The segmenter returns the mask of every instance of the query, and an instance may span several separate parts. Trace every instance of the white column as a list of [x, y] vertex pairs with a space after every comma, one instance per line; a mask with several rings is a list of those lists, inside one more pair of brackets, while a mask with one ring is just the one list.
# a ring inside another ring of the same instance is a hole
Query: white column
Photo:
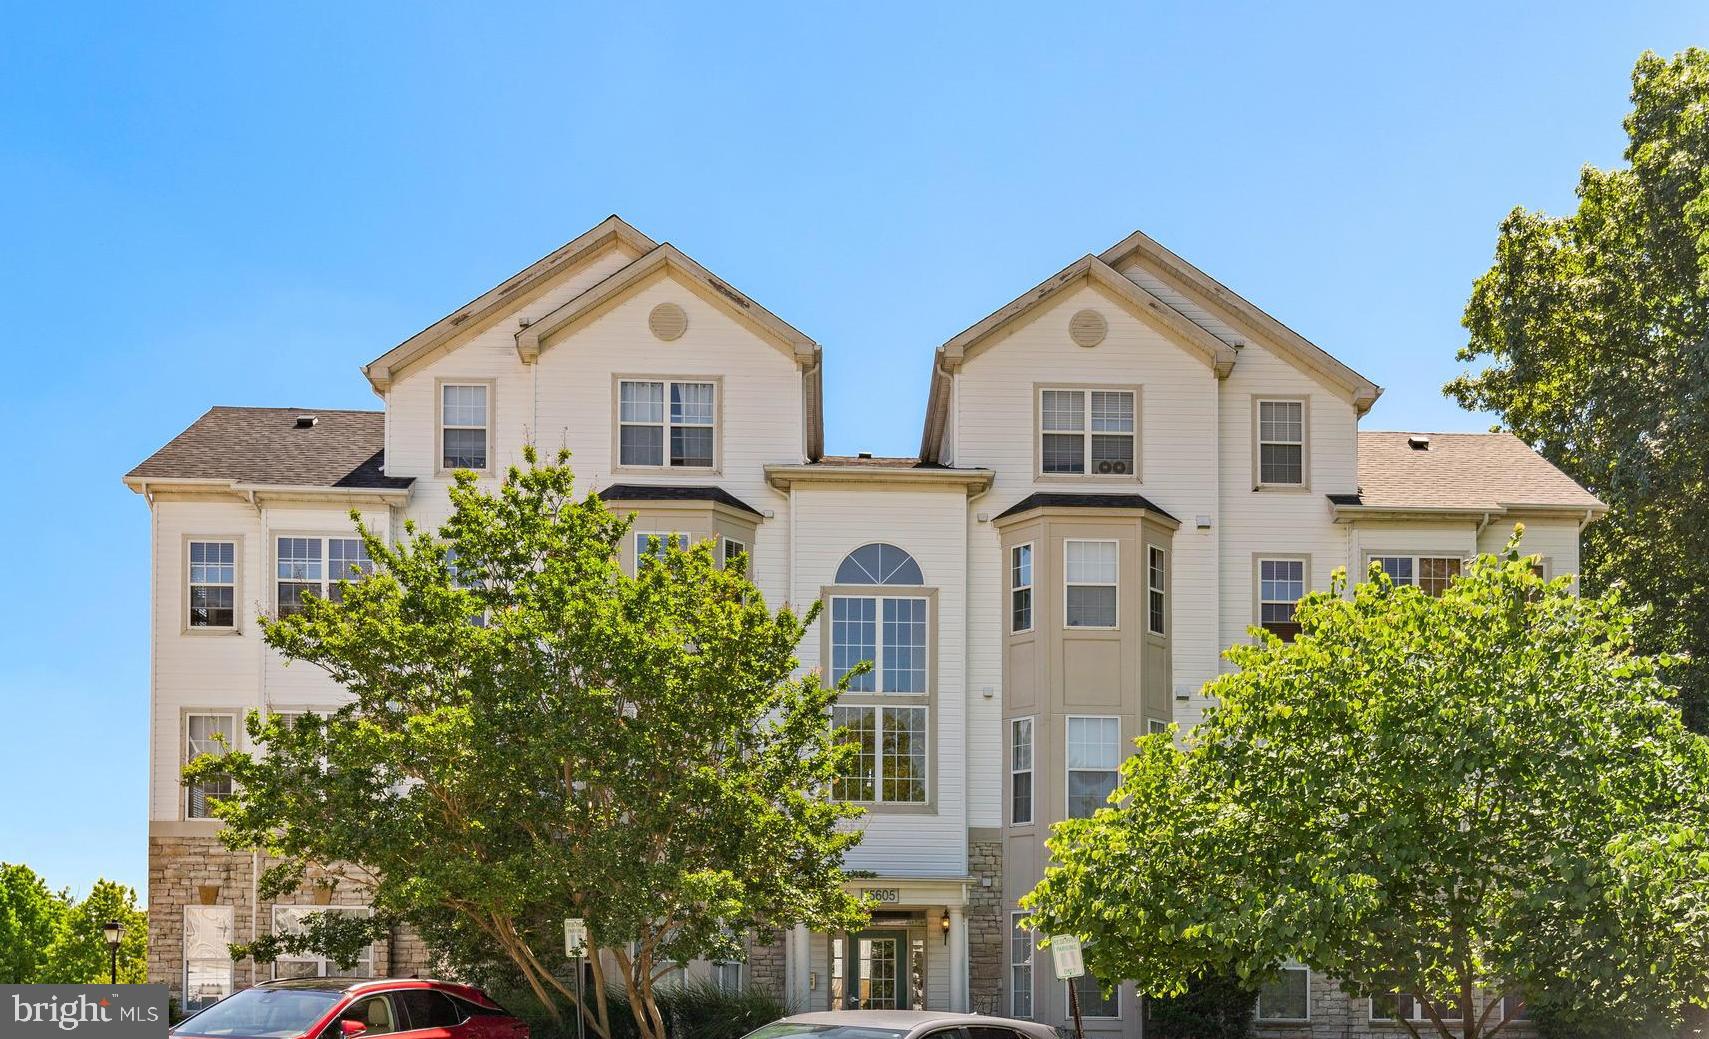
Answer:
[[811, 961], [809, 932], [805, 925], [795, 925], [790, 932], [786, 951], [788, 983], [786, 987], [786, 999], [792, 1012], [804, 1012], [812, 1009], [810, 982]]
[[969, 1013], [969, 977], [968, 942], [964, 909], [960, 906], [950, 906], [949, 911], [949, 999], [951, 1012]]

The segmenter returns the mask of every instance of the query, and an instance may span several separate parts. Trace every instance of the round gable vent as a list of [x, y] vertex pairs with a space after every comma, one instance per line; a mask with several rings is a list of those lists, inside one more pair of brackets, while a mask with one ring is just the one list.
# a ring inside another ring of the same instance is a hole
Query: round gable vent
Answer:
[[653, 307], [648, 318], [648, 324], [651, 331], [661, 341], [673, 341], [679, 338], [685, 333], [688, 319], [685, 310], [677, 303], [665, 302]]
[[1069, 333], [1073, 342], [1082, 347], [1095, 347], [1103, 341], [1108, 331], [1107, 321], [1098, 310], [1087, 308], [1078, 311], [1070, 318]]

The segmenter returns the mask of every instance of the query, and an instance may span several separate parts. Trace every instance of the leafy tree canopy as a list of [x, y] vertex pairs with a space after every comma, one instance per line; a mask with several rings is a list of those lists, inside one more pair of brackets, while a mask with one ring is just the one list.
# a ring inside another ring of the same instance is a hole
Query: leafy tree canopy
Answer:
[[1610, 515], [1586, 530], [1583, 561], [1584, 586], [1594, 592], [1623, 580], [1633, 601], [1655, 607], [1635, 622], [1646, 650], [1691, 655], [1675, 676], [1690, 723], [1700, 729], [1709, 723], [1709, 463], [1709, 52], [1692, 48], [1669, 61], [1647, 52], [1634, 69], [1625, 168], [1581, 171], [1576, 212], [1560, 217], [1516, 209], [1501, 224], [1493, 267], [1477, 281], [1463, 319], [1470, 336], [1460, 360], [1488, 362], [1487, 369], [1451, 381], [1445, 391], [1467, 408], [1494, 411], [1509, 429], [1611, 505]]
[[203, 757], [186, 775], [233, 775], [238, 793], [217, 805], [226, 843], [277, 858], [261, 882], [263, 899], [309, 883], [357, 882], [371, 890], [372, 921], [313, 915], [301, 935], [264, 940], [247, 951], [265, 960], [286, 948], [314, 947], [345, 962], [393, 921], [414, 923], [432, 946], [469, 971], [500, 962], [514, 969], [548, 1009], [575, 994], [560, 978], [564, 917], [587, 920], [595, 979], [584, 1014], [593, 1035], [610, 1036], [605, 972], [615, 966], [644, 1039], [663, 1039], [653, 984], [683, 960], [736, 953], [742, 936], [762, 928], [859, 926], [865, 907], [844, 891], [841, 860], [860, 835], [842, 824], [859, 810], [828, 799], [830, 780], [851, 751], [833, 741], [827, 711], [838, 692], [797, 671], [795, 649], [816, 612], [770, 611], [739, 561], [720, 567], [706, 544], [647, 555], [633, 577], [616, 563], [630, 526], [594, 496], [576, 499], [566, 453], [542, 465], [532, 451], [495, 492], [461, 471], [450, 490], [451, 516], [435, 535], [410, 526], [398, 545], [360, 528], [377, 572], [292, 616], [264, 623], [265, 641], [291, 659], [319, 666], [348, 689], [353, 700], [338, 711], [285, 722], [251, 715], [247, 729], [262, 751]]
[[137, 905], [134, 889], [102, 879], [97, 881], [88, 897], [78, 902], [68, 891], [52, 891], [38, 874], [22, 864], [0, 863], [0, 984], [78, 984], [106, 982], [110, 975], [110, 954], [102, 928], [109, 921], [118, 921], [124, 929], [117, 962], [119, 983], [143, 983], [146, 979], [147, 913]]
[[1180, 993], [1192, 977], [1228, 969], [1259, 982], [1288, 958], [1342, 981], [1356, 997], [1402, 993], [1426, 1001], [1431, 1021], [1406, 1030], [1440, 1036], [1489, 1037], [1504, 1028], [1500, 999], [1454, 1023], [1437, 1011], [1455, 1002], [1470, 1009], [1475, 991], [1518, 991], [1534, 1005], [1618, 1012], [1657, 1006], [1674, 1013], [1709, 981], [1709, 748], [1684, 726], [1662, 674], [1669, 661], [1636, 653], [1633, 634], [1643, 618], [1614, 592], [1580, 600], [1565, 577], [1545, 583], [1517, 552], [1517, 536], [1503, 556], [1483, 556], [1439, 598], [1391, 583], [1378, 569], [1347, 598], [1340, 573], [1331, 592], [1309, 594], [1299, 605], [1300, 636], [1288, 644], [1254, 628], [1255, 641], [1227, 651], [1236, 669], [1209, 685], [1216, 704], [1179, 750], [1169, 735], [1146, 736], [1126, 761], [1110, 809], [1057, 825], [1049, 844], [1055, 863], [1025, 903], [1042, 933], [1077, 933], [1087, 942], [1088, 968], [1101, 977], [1129, 977], [1154, 996]]

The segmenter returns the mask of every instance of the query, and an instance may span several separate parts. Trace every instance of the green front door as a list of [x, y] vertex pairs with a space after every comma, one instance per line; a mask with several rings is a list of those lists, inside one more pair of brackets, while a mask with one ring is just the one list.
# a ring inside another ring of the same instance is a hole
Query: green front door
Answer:
[[851, 983], [848, 987], [848, 1007], [852, 1009], [908, 1009], [907, 963], [908, 939], [906, 930], [862, 931], [852, 936]]

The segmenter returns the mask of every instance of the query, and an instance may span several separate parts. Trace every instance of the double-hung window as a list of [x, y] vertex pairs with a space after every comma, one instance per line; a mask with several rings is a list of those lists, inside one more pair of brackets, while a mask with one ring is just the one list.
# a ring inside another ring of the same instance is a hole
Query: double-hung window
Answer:
[[[1414, 1023], [1430, 1023], [1430, 1016], [1425, 1001], [1410, 994], [1392, 993], [1371, 998], [1369, 1002], [1369, 1017], [1370, 1021], [1402, 1020]], [[1444, 1023], [1463, 1021], [1464, 1014], [1456, 999], [1429, 1000], [1429, 1006]]]
[[[347, 970], [340, 968], [334, 960], [312, 952], [281, 953], [273, 964], [273, 979], [332, 977], [346, 974], [361, 977], [373, 975], [373, 945], [363, 948], [354, 968]], [[305, 925], [305, 918], [312, 914], [323, 914], [364, 918], [370, 915], [370, 908], [354, 906], [274, 905], [273, 910], [273, 933], [277, 935], [293, 934], [302, 930]]]
[[1136, 394], [1133, 390], [1047, 389], [1040, 390], [1039, 460], [1042, 475], [1085, 475], [1130, 476], [1136, 474]]
[[1258, 481], [1259, 485], [1305, 486], [1305, 402], [1298, 400], [1260, 400], [1257, 404]]
[[1165, 635], [1167, 630], [1167, 585], [1166, 556], [1164, 550], [1155, 546], [1147, 546], [1148, 632], [1157, 635]]
[[1103, 994], [1102, 981], [1089, 971], [1064, 984], [1072, 986], [1080, 1008], [1081, 1016], [1087, 1018], [1118, 1018], [1120, 1014], [1120, 992], [1119, 987], [1111, 992], [1107, 997]]
[[620, 380], [619, 385], [619, 465], [628, 466], [711, 469], [715, 465], [717, 390], [716, 383], [665, 380]]
[[1118, 627], [1117, 590], [1118, 560], [1118, 543], [1114, 541], [1069, 540], [1064, 543], [1065, 565], [1065, 623], [1067, 627], [1112, 628]]
[[441, 469], [459, 469], [484, 470], [489, 467], [490, 441], [490, 386], [483, 383], [460, 384], [446, 383], [441, 385]]
[[1282, 968], [1276, 977], [1261, 987], [1257, 996], [1255, 1016], [1259, 1021], [1306, 1021], [1310, 1019], [1309, 969], [1297, 963], [1289, 963]]
[[1462, 569], [1462, 559], [1451, 556], [1392, 555], [1373, 555], [1370, 559], [1380, 565], [1394, 585], [1415, 585], [1430, 595], [1438, 597], [1444, 593], [1452, 581], [1460, 576]]
[[236, 562], [236, 545], [230, 541], [192, 541], [188, 543], [189, 567], [188, 625], [192, 628], [235, 628]]
[[1026, 914], [1020, 911], [1010, 911], [1011, 928], [1009, 965], [1010, 1017], [1029, 1020], [1032, 1016], [1034, 939], [1033, 933], [1020, 925]]
[[1034, 722], [1031, 717], [1013, 719], [1010, 724], [1010, 782], [1011, 802], [1010, 819], [1011, 825], [1020, 826], [1031, 824], [1033, 820], [1033, 767]]
[[[230, 713], [190, 713], [185, 716], [184, 750], [183, 763], [188, 764], [204, 754], [221, 754], [235, 748], [236, 716]], [[186, 785], [186, 819], [213, 819], [213, 806], [210, 798], [229, 798], [234, 790], [230, 776], [219, 776]]]
[[1110, 795], [1116, 788], [1121, 755], [1120, 744], [1120, 721], [1117, 717], [1071, 716], [1067, 720], [1067, 817], [1072, 818], [1087, 818], [1106, 805]]
[[340, 601], [342, 594], [342, 582], [361, 578], [374, 572], [374, 564], [360, 538], [308, 536], [284, 536], [276, 539], [276, 613], [281, 617], [300, 612], [308, 596]]
[[[847, 556], [835, 575], [840, 590], [829, 598], [828, 676], [831, 683], [849, 682], [842, 702], [833, 708], [832, 723], [858, 750], [849, 767], [833, 784], [833, 796], [841, 799], [882, 803], [922, 804], [927, 802], [929, 702], [931, 693], [928, 638], [930, 598], [920, 593], [921, 571], [911, 556], [894, 546], [876, 543], [864, 546]], [[850, 675], [859, 665], [870, 660], [873, 666], [862, 674]], [[868, 593], [847, 586], [878, 585]]]
[[1286, 641], [1290, 641], [1299, 633], [1299, 626], [1295, 619], [1297, 602], [1305, 593], [1305, 561], [1300, 559], [1260, 559], [1258, 563], [1259, 571], [1259, 622], [1262, 627]]
[[635, 536], [635, 572], [639, 574], [642, 560], [651, 555], [662, 562], [667, 558], [669, 549], [673, 547], [686, 552], [690, 546], [689, 535], [682, 533], [637, 532]]
[[1012, 633], [1028, 632], [1033, 629], [1033, 547], [1030, 543], [1011, 547], [1010, 554], [1010, 628]]

